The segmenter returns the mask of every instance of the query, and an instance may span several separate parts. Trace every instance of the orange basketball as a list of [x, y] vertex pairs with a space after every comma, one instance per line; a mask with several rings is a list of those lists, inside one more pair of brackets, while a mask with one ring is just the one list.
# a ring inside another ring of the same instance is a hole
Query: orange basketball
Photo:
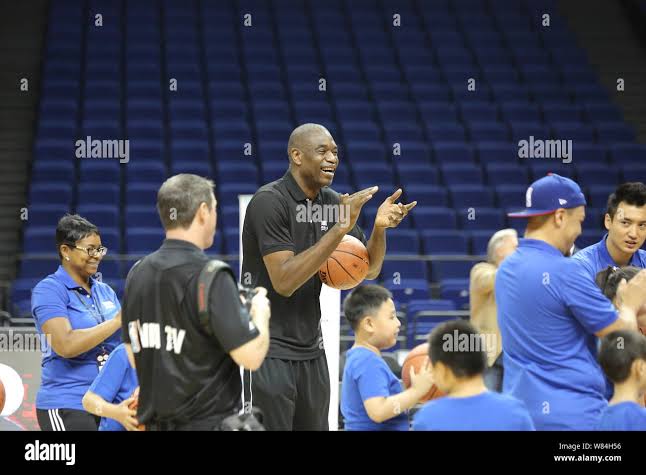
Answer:
[[[428, 355], [428, 343], [417, 345], [406, 357], [402, 369], [402, 377], [405, 388], [409, 388], [411, 384], [410, 377], [410, 368], [413, 367], [416, 373], [418, 373], [420, 369], [426, 365], [429, 360]], [[439, 390], [436, 385], [433, 385], [431, 389], [419, 402], [424, 402], [444, 396], [446, 394]]]
[[335, 250], [319, 269], [319, 276], [322, 282], [327, 285], [336, 289], [345, 290], [353, 288], [360, 284], [365, 278], [369, 269], [369, 257], [367, 249], [359, 239], [346, 234]]

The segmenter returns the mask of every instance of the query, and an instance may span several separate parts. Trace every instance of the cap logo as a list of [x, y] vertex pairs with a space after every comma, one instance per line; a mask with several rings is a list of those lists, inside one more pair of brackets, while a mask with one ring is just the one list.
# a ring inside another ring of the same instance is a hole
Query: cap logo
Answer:
[[532, 206], [532, 199], [533, 187], [529, 187], [526, 192], [526, 206], [527, 208], [531, 208]]
[[560, 205], [564, 205], [567, 204], [567, 200], [560, 198], [558, 200]]

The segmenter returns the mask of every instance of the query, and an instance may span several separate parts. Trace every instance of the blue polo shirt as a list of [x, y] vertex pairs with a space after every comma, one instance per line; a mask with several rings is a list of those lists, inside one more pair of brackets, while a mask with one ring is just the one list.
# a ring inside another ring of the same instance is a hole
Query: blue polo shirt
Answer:
[[496, 274], [495, 289], [499, 325], [502, 337], [505, 372], [502, 391], [522, 400], [527, 407], [537, 430], [594, 430], [606, 405], [604, 394], [604, 376], [596, 358], [597, 350], [595, 333], [614, 323], [618, 317], [616, 310], [591, 279], [579, 261], [566, 257], [556, 248], [541, 240], [521, 239], [517, 251], [504, 260]]
[[[124, 344], [122, 343], [113, 350], [104, 366], [88, 390], [93, 392], [108, 402], [117, 405], [130, 397], [138, 386], [138, 381], [135, 368], [131, 366], [127, 356], [127, 352]], [[125, 427], [115, 420], [103, 417], [99, 426], [99, 431], [126, 431]]]
[[447, 396], [426, 403], [415, 415], [413, 425], [413, 431], [535, 431], [530, 415], [522, 402], [507, 395], [486, 391], [480, 394], [468, 397], [453, 397]]
[[[607, 248], [606, 242], [608, 235], [607, 232], [600, 241], [577, 252], [572, 258], [580, 261], [583, 266], [589, 274], [593, 281], [598, 273], [610, 266], [618, 266], [610, 255]], [[628, 265], [640, 268], [646, 268], [646, 251], [639, 249], [633, 255]]]
[[634, 402], [627, 401], [608, 406], [604, 411], [597, 429], [603, 431], [646, 431], [646, 410]]
[[[76, 283], [63, 267], [59, 266], [58, 270], [40, 281], [32, 291], [31, 305], [36, 327], [39, 333], [43, 334], [42, 325], [51, 318], [60, 317], [67, 317], [73, 330], [90, 328], [115, 317], [121, 308], [117, 297], [111, 286], [90, 277], [91, 296]], [[51, 348], [43, 352], [42, 365], [41, 385], [36, 398], [36, 408], [41, 409], [71, 409], [84, 410], [82, 406], [82, 398], [98, 374], [97, 357], [103, 349], [109, 353], [122, 342], [120, 329], [96, 347], [73, 358], [63, 358]]]
[[345, 430], [374, 431], [409, 431], [408, 413], [406, 411], [381, 423], [374, 422], [368, 415], [363, 401], [376, 397], [387, 397], [399, 394], [403, 391], [402, 384], [390, 369], [384, 359], [367, 348], [357, 347], [348, 351], [342, 380], [341, 401], [341, 411], [343, 415], [345, 424]]
[[[605, 269], [609, 266], [618, 266], [611, 256], [608, 251], [606, 241], [608, 236], [607, 232], [600, 241], [579, 251], [572, 257], [580, 262], [589, 274], [590, 277], [594, 282], [597, 274]], [[629, 262], [628, 265], [640, 268], [646, 268], [646, 251], [640, 249], [634, 253]], [[614, 388], [612, 383], [606, 377], [606, 386], [605, 395], [608, 400], [612, 398]]]

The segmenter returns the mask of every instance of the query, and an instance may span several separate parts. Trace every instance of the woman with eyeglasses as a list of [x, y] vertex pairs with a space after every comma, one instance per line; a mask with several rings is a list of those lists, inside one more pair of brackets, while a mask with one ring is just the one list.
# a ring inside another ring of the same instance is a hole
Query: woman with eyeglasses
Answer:
[[61, 263], [57, 270], [40, 281], [32, 291], [32, 313], [39, 333], [46, 335], [49, 343], [43, 350], [41, 385], [36, 398], [37, 418], [42, 431], [97, 430], [99, 418], [84, 411], [82, 399], [111, 352], [121, 341], [121, 306], [115, 293], [110, 286], [93, 278], [108, 249], [102, 246], [98, 228], [79, 215], [65, 215], [58, 223], [56, 231], [56, 244]]

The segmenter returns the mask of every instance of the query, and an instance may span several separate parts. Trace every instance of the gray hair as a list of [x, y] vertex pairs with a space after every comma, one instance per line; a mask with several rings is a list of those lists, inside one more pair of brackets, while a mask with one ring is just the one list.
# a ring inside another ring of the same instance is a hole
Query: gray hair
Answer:
[[213, 181], [193, 174], [179, 174], [167, 179], [160, 188], [157, 194], [157, 209], [165, 231], [181, 227], [185, 229], [189, 228], [201, 203], [206, 203], [210, 211], [213, 204], [213, 191], [215, 186]]
[[513, 237], [517, 238], [518, 235], [516, 230], [512, 228], [509, 228], [500, 230], [493, 234], [488, 243], [487, 248], [487, 263], [495, 264], [496, 257], [495, 254], [497, 250], [503, 243], [507, 238]]

